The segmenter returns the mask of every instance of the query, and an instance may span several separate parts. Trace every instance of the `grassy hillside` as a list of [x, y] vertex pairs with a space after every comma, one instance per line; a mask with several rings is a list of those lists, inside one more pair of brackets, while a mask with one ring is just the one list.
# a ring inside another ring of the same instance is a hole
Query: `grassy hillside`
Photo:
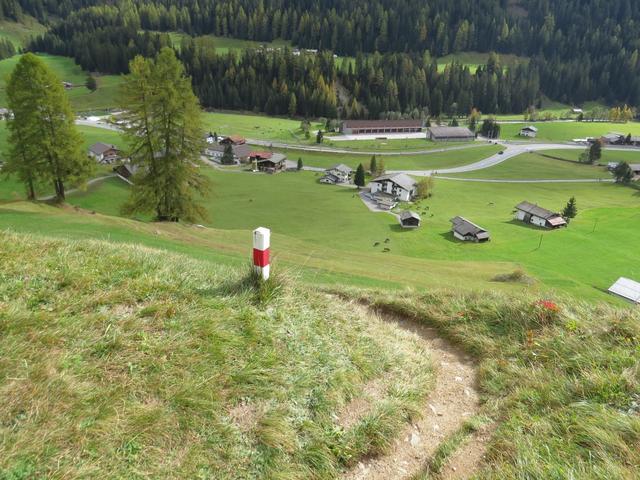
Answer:
[[[611, 179], [612, 177], [605, 167], [578, 163], [577, 158], [581, 152], [575, 153], [571, 150], [560, 150], [558, 151], [524, 154], [513, 157], [493, 167], [481, 170], [457, 174], [446, 175], [451, 177], [464, 178], [491, 179], [503, 179], [507, 180], [516, 179]], [[560, 152], [558, 158], [575, 157], [575, 160], [560, 160], [548, 156], [556, 156], [554, 152]], [[640, 152], [635, 154], [640, 158]]]
[[[457, 292], [399, 293], [351, 291], [351, 295], [367, 300], [385, 310], [400, 313], [437, 328], [440, 334], [456, 343], [477, 359], [479, 370], [479, 387], [485, 400], [481, 414], [493, 419], [484, 434], [489, 440], [487, 452], [479, 469], [472, 478], [487, 480], [518, 479], [636, 479], [640, 470], [640, 317], [637, 311], [613, 310], [602, 305], [594, 306], [524, 294], [516, 298], [493, 293], [470, 295]], [[420, 480], [432, 479], [439, 472], [452, 473], [445, 467], [449, 455], [476, 457], [482, 441], [469, 436], [469, 431], [461, 430], [444, 444]]]
[[[60, 77], [61, 81], [73, 83], [75, 88], [67, 91], [74, 109], [78, 111], [89, 111], [109, 109], [116, 107], [116, 98], [118, 87], [121, 81], [120, 77], [111, 75], [97, 76], [98, 89], [93, 93], [84, 86], [88, 75], [71, 58], [42, 54], [37, 55]], [[5, 87], [7, 78], [21, 57], [17, 55], [11, 58], [0, 61], [0, 107], [6, 106], [6, 98]]]
[[[258, 297], [244, 269], [230, 269], [131, 246], [120, 248], [106, 243], [41, 240], [0, 233], [0, 257], [3, 266], [0, 285], [0, 347], [4, 353], [0, 362], [0, 432], [0, 477], [21, 478], [106, 476], [124, 478], [171, 476], [177, 478], [330, 478], [365, 454], [375, 454], [391, 442], [397, 429], [415, 414], [432, 382], [429, 354], [415, 335], [404, 333], [335, 299], [301, 287], [295, 279], [277, 279]], [[355, 398], [367, 406], [349, 419], [341, 417]], [[374, 402], [363, 392], [374, 382], [377, 386]]]
[[[364, 256], [362, 267], [372, 275], [385, 275], [391, 262], [374, 260], [378, 254], [404, 258], [408, 261], [428, 260], [447, 265], [455, 271], [454, 278], [462, 279], [463, 284], [474, 285], [478, 275], [490, 280], [489, 272], [502, 262], [516, 262], [540, 280], [541, 286], [575, 294], [583, 298], [608, 299], [602, 292], [620, 276], [640, 277], [635, 251], [640, 245], [634, 233], [636, 219], [640, 210], [637, 190], [610, 184], [489, 184], [436, 180], [434, 197], [411, 207], [423, 215], [423, 227], [415, 231], [403, 231], [391, 215], [369, 211], [351, 189], [319, 185], [313, 172], [290, 173], [273, 176], [207, 171], [213, 183], [212, 197], [206, 203], [210, 213], [208, 225], [221, 230], [249, 230], [262, 224], [303, 243], [292, 247], [304, 257], [328, 246], [335, 252], [326, 259], [333, 264]], [[535, 202], [546, 208], [561, 210], [571, 196], [577, 197], [579, 213], [568, 228], [558, 231], [541, 230], [514, 221], [512, 214], [515, 205], [524, 200]], [[492, 242], [482, 245], [460, 243], [451, 238], [449, 219], [460, 214], [488, 229], [492, 235]], [[116, 198], [111, 190], [105, 194], [98, 189], [78, 199], [71, 198], [70, 202], [83, 207], [103, 202], [112, 205], [105, 213], [116, 213], [125, 196]], [[468, 260], [488, 267], [471, 271], [463, 266]], [[612, 245], [626, 245], [624, 249], [612, 248]], [[452, 279], [447, 275], [433, 280]]]
[[520, 137], [518, 134], [524, 125], [522, 124], [501, 124], [501, 138], [509, 140], [536, 141], [570, 141], [573, 139], [583, 139], [589, 137], [599, 137], [610, 132], [619, 132], [625, 134], [640, 135], [640, 122], [619, 123], [603, 122], [539, 122], [535, 124], [539, 131], [536, 139], [527, 139], [527, 137]]
[[17, 49], [26, 46], [31, 37], [39, 35], [46, 31], [46, 27], [32, 17], [23, 14], [22, 20], [18, 22], [9, 21], [5, 20], [0, 22], [0, 36], [9, 39], [14, 44]]
[[[390, 170], [398, 169], [417, 170], [423, 170], [449, 168], [465, 165], [484, 159], [501, 150], [501, 146], [480, 144], [476, 146], [447, 152], [436, 152], [424, 154], [387, 156], [382, 152], [375, 155], [378, 161], [383, 160], [386, 168]], [[292, 149], [287, 150], [281, 149], [291, 159], [302, 158], [304, 165], [317, 167], [328, 168], [338, 163], [343, 163], [355, 169], [361, 163], [368, 169], [371, 157], [362, 155], [340, 154], [320, 152], [301, 151]]]

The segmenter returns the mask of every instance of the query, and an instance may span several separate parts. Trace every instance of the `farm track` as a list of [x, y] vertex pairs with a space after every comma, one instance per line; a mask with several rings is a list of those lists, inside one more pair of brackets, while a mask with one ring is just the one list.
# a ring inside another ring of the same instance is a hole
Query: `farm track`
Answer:
[[[434, 388], [425, 403], [421, 418], [414, 423], [407, 426], [384, 455], [365, 459], [343, 475], [342, 480], [372, 480], [409, 479], [424, 471], [433, 455], [442, 442], [462, 427], [465, 422], [478, 412], [480, 405], [476, 382], [477, 372], [472, 358], [440, 336], [436, 330], [412, 319], [388, 312], [380, 311], [354, 303], [354, 307], [360, 309], [362, 315], [374, 316], [420, 337], [431, 354], [437, 374]], [[471, 465], [467, 464], [465, 468], [443, 468], [449, 480], [467, 478], [477, 467], [482, 458], [488, 438], [483, 437], [473, 439], [475, 455]]]

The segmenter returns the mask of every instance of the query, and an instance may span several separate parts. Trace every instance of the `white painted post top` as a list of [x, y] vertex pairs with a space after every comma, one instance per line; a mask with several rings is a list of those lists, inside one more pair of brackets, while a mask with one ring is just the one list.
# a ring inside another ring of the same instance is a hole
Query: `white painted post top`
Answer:
[[270, 245], [270, 236], [271, 232], [269, 228], [260, 227], [253, 231], [253, 248], [263, 251], [269, 249]]

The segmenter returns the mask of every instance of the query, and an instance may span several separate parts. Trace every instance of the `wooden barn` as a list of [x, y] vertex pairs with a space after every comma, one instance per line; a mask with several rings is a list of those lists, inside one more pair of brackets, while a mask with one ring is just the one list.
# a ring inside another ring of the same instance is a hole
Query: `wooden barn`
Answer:
[[482, 243], [490, 241], [490, 236], [489, 232], [463, 217], [458, 216], [450, 220], [452, 224], [452, 232], [454, 237], [462, 241], [467, 241], [477, 243]]
[[566, 220], [558, 213], [553, 212], [526, 201], [523, 201], [515, 207], [516, 209], [515, 217], [516, 219], [525, 223], [532, 224], [543, 228], [554, 229], [568, 226]]
[[400, 224], [402, 228], [409, 229], [415, 229], [421, 227], [421, 218], [419, 214], [415, 212], [411, 211], [405, 211], [400, 214], [399, 218]]

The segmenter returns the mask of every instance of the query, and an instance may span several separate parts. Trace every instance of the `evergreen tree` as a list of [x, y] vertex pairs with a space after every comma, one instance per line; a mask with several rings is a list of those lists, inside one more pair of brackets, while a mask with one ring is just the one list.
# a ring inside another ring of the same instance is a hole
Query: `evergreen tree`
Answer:
[[377, 173], [377, 162], [376, 155], [373, 155], [370, 161], [370, 166], [369, 170], [373, 176], [374, 175]]
[[97, 90], [97, 83], [96, 79], [92, 75], [88, 75], [85, 84], [86, 88], [93, 92]]
[[596, 140], [591, 146], [589, 149], [588, 160], [589, 158], [589, 163], [593, 164], [600, 160], [602, 156], [602, 143], [600, 140]]
[[135, 174], [131, 195], [124, 209], [126, 213], [154, 213], [157, 221], [178, 221], [182, 219], [193, 221], [206, 216], [205, 210], [197, 200], [209, 191], [207, 179], [199, 171], [204, 134], [200, 107], [191, 87], [190, 79], [186, 75], [183, 67], [172, 49], [163, 48], [155, 59], [148, 59], [138, 56], [130, 64], [130, 74], [126, 76], [122, 87], [120, 102], [125, 111], [123, 118], [125, 122], [124, 135], [130, 148], [131, 163], [139, 169]]
[[289, 117], [293, 117], [296, 115], [297, 109], [297, 102], [296, 97], [294, 93], [291, 93], [290, 96], [288, 108]]
[[13, 118], [8, 120], [9, 134], [9, 148], [6, 172], [15, 174], [27, 186], [28, 198], [35, 198], [35, 185], [37, 181], [51, 182], [54, 187], [54, 198], [57, 203], [65, 200], [65, 184], [70, 182], [80, 184], [85, 182], [92, 172], [94, 164], [82, 150], [82, 140], [75, 126], [75, 118], [61, 81], [42, 60], [29, 52], [21, 58], [10, 77], [7, 86], [7, 94], [9, 107], [13, 113]]
[[377, 177], [381, 176], [385, 174], [386, 170], [385, 164], [383, 159], [380, 159], [379, 163], [378, 161], [377, 169], [375, 174]]
[[365, 170], [362, 164], [359, 164], [356, 171], [354, 179], [354, 184], [359, 188], [360, 188], [364, 187], [366, 183]]
[[301, 157], [299, 157], [297, 163], [297, 170], [300, 171], [303, 169], [303, 161]]
[[623, 161], [619, 163], [616, 167], [613, 172], [616, 182], [624, 184], [629, 184], [633, 180], [634, 174], [633, 170], [631, 168], [628, 163]]
[[221, 159], [221, 163], [225, 165], [231, 165], [235, 163], [233, 148], [231, 144], [226, 144], [224, 147], [224, 151]]
[[318, 130], [316, 138], [316, 143], [321, 144], [323, 141], [324, 135], [321, 129], [319, 130]]
[[572, 219], [576, 217], [577, 215], [577, 206], [575, 197], [571, 197], [563, 210], [562, 215], [565, 219]]

